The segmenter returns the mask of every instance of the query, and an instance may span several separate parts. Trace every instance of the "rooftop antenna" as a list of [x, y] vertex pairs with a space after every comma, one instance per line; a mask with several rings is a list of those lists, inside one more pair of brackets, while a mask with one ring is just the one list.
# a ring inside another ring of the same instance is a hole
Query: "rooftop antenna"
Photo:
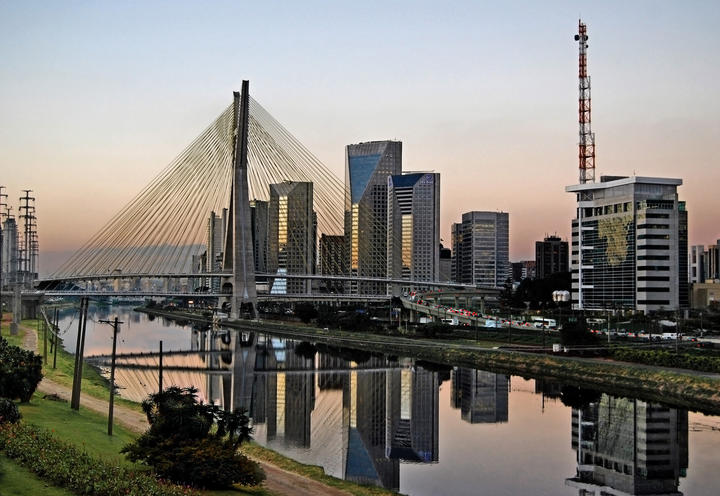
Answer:
[[591, 89], [590, 78], [587, 72], [587, 53], [588, 43], [587, 26], [579, 19], [578, 32], [574, 38], [579, 43], [579, 182], [582, 184], [589, 182], [595, 182], [595, 136], [591, 129]]

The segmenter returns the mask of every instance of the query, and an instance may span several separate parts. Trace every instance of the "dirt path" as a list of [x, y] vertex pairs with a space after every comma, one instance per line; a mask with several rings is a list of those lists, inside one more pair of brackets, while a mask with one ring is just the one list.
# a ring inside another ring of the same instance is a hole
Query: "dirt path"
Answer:
[[[290, 472], [261, 460], [256, 460], [262, 467], [267, 477], [263, 487], [275, 494], [289, 496], [348, 496], [350, 493], [321, 483], [301, 475]], [[148, 423], [144, 414], [130, 409], [121, 405], [114, 404], [114, 421], [131, 431], [141, 433], [147, 429]], [[45, 377], [37, 388], [43, 394], [54, 394], [70, 402], [71, 390]], [[83, 407], [101, 414], [106, 415], [108, 410], [108, 402], [82, 393], [80, 402]], [[27, 326], [21, 326], [26, 331], [23, 341], [23, 347], [29, 350], [37, 351], [37, 337], [36, 330]]]

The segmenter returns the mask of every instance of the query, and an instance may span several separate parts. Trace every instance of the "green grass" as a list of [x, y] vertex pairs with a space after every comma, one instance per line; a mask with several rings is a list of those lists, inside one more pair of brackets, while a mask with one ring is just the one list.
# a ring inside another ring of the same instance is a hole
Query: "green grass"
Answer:
[[14, 336], [10, 335], [10, 322], [3, 322], [1, 330], [2, 337], [7, 340], [9, 344], [16, 346], [21, 346], [25, 334], [25, 330], [21, 328], [18, 329], [18, 334]]
[[116, 424], [113, 427], [113, 436], [107, 436], [107, 417], [98, 413], [86, 409], [81, 406], [79, 412], [71, 409], [69, 403], [42, 399], [40, 394], [36, 393], [28, 404], [19, 404], [20, 411], [23, 417], [23, 421], [51, 430], [58, 438], [75, 444], [84, 447], [89, 454], [122, 464], [134, 465], [126, 460], [119, 452], [122, 447], [136, 438], [135, 434]]
[[[57, 438], [81, 446], [90, 455], [121, 465], [132, 467], [138, 470], [149, 470], [146, 466], [129, 462], [120, 451], [122, 447], [136, 438], [136, 434], [117, 425], [113, 426], [113, 436], [107, 436], [107, 417], [82, 407], [78, 413], [70, 408], [68, 403], [42, 399], [37, 393], [28, 404], [19, 404], [23, 421], [52, 431]], [[262, 487], [241, 487], [236, 489], [217, 491], [204, 491], [205, 494], [213, 496], [240, 496], [244, 495], [267, 496], [272, 494]], [[0, 496], [6, 496], [1, 491]], [[46, 494], [40, 492], [36, 494]]]
[[0, 454], [0, 495], [5, 496], [20, 496], [33, 495], [56, 496], [71, 496], [72, 493], [64, 489], [49, 485], [27, 469], [17, 464], [13, 461]]
[[[53, 381], [68, 388], [72, 388], [74, 369], [74, 355], [64, 350], [62, 346], [58, 347], [57, 354], [56, 368], [52, 369], [53, 355], [49, 353], [50, 348], [48, 343], [48, 354], [47, 365], [43, 359], [43, 375]], [[107, 400], [109, 396], [109, 381], [100, 374], [97, 369], [85, 362], [83, 366], [82, 392], [96, 398]], [[134, 402], [115, 396], [115, 403], [132, 409], [136, 411], [142, 411], [139, 403]], [[44, 349], [42, 329], [38, 336], [38, 344], [36, 352], [41, 355]], [[36, 329], [36, 321], [30, 320], [24, 320], [22, 324]], [[21, 328], [22, 333], [26, 332]]]
[[252, 442], [242, 446], [241, 451], [254, 459], [265, 461], [288, 471], [299, 474], [322, 483], [348, 492], [356, 496], [385, 496], [399, 494], [390, 490], [375, 486], [371, 486], [361, 485], [333, 477], [326, 474], [321, 466], [308, 465], [302, 464], [269, 449], [263, 447], [256, 443]]

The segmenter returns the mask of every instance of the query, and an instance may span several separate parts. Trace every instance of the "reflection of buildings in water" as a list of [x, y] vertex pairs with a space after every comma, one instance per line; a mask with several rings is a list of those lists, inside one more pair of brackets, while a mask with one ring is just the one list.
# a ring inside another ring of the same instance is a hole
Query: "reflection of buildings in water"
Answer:
[[453, 408], [461, 410], [461, 418], [465, 421], [471, 423], [496, 423], [508, 421], [508, 397], [509, 379], [507, 375], [460, 367], [455, 367], [452, 372], [451, 383], [452, 383], [451, 404]]
[[389, 457], [411, 462], [420, 462], [425, 463], [438, 461], [438, 448], [439, 386], [438, 373], [426, 370], [421, 367], [414, 369], [405, 369], [393, 371], [393, 379], [400, 382], [394, 385], [394, 390], [399, 390], [400, 410], [400, 415], [393, 417], [394, 422], [391, 427], [392, 437], [390, 447]]
[[572, 408], [572, 447], [576, 450], [578, 463], [576, 477], [565, 480], [567, 485], [578, 488], [580, 496], [612, 494], [617, 495], [682, 495], [678, 492], [679, 477], [684, 476], [688, 465], [688, 415], [686, 411], [633, 399], [613, 397], [603, 394], [600, 400], [580, 409]]
[[[269, 341], [258, 349], [253, 400], [253, 419], [256, 439], [304, 463], [319, 465], [330, 475], [362, 483], [398, 489], [400, 461], [429, 462], [438, 461], [438, 409], [439, 386], [438, 373], [420, 368], [402, 368], [382, 357], [373, 357], [360, 364], [319, 352], [313, 360], [307, 360], [294, 353], [291, 342], [282, 347], [282, 359], [278, 359], [278, 344]], [[273, 370], [277, 373], [257, 373], [261, 370]]]
[[535, 393], [544, 395], [544, 399], [550, 399], [557, 400], [561, 398], [562, 394], [562, 384], [558, 382], [550, 381], [543, 379], [535, 379]]

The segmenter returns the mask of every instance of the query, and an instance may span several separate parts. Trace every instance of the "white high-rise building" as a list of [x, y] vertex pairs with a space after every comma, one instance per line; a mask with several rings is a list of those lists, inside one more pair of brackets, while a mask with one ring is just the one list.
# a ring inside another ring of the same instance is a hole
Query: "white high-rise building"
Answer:
[[571, 272], [572, 276], [572, 304], [575, 309], [597, 309], [622, 308], [646, 311], [686, 309], [688, 302], [688, 271], [687, 216], [684, 203], [678, 200], [677, 187], [682, 184], [682, 179], [602, 176], [600, 183], [586, 183], [566, 187], [566, 191], [577, 194], [576, 218], [572, 222]]

